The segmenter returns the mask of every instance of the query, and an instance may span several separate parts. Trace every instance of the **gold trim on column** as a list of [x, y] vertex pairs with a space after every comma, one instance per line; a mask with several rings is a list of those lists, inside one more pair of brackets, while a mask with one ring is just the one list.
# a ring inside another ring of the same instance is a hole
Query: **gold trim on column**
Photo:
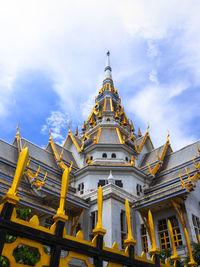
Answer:
[[117, 134], [120, 142], [122, 145], [123, 142], [119, 128], [116, 128]]

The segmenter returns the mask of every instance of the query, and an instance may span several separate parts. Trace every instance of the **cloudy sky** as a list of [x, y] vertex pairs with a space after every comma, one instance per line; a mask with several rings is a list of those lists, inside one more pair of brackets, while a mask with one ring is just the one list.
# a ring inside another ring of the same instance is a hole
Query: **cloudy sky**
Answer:
[[144, 134], [148, 123], [150, 124], [150, 132], [154, 145], [158, 146], [165, 142], [168, 130], [171, 134], [170, 138], [173, 149], [178, 149], [200, 138], [200, 21], [199, 17], [200, 9], [200, 0], [120, 0], [116, 1], [78, 0], [30, 0], [6, 1], [0, 0], [0, 130], [0, 138], [11, 143], [16, 133], [16, 127], [19, 122], [20, 134], [27, 139], [41, 146], [46, 146], [49, 137], [48, 132], [50, 127], [56, 141], [62, 143], [67, 134], [67, 120], [70, 123], [72, 130], [81, 125], [90, 112], [94, 102], [94, 98], [100, 88], [104, 76], [105, 54], [108, 48], [111, 53], [111, 62], [115, 86], [122, 98], [122, 103], [128, 116], [133, 121], [135, 128], [140, 127]]

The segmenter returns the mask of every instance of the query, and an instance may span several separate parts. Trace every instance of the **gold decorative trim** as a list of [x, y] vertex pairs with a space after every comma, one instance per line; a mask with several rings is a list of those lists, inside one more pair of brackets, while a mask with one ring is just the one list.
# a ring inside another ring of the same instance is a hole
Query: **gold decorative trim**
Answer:
[[116, 128], [116, 130], [120, 143], [123, 144], [123, 142], [119, 128]]

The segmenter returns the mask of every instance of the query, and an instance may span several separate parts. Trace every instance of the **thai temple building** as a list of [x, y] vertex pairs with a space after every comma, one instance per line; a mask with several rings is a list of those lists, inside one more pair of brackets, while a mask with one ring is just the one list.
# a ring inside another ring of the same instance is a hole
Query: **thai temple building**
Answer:
[[34, 144], [20, 135], [19, 128], [12, 145], [0, 139], [0, 191], [1, 197], [6, 194], [12, 182], [18, 158], [23, 147], [29, 147], [29, 161], [18, 190], [18, 194], [20, 198], [19, 207], [30, 207], [33, 214], [37, 214], [42, 225], [48, 227], [53, 223], [53, 218], [59, 205], [61, 181], [63, 171], [66, 167], [70, 167], [70, 178], [65, 210], [68, 216], [67, 227], [68, 234], [75, 235], [80, 228], [83, 232], [84, 238], [90, 241], [94, 236], [92, 231], [95, 227], [97, 222], [97, 189], [101, 184], [103, 193], [103, 201], [102, 224], [106, 232], [104, 239], [106, 245], [111, 247], [116, 240], [120, 249], [124, 249], [127, 232], [125, 208], [125, 198], [130, 202], [133, 238], [137, 241], [135, 248], [137, 253], [148, 252], [151, 247], [150, 228], [148, 221], [148, 211], [151, 210], [153, 216], [156, 242], [160, 249], [167, 249], [172, 248], [167, 221], [171, 221], [176, 248], [179, 255], [184, 256], [188, 255], [188, 239], [191, 245], [200, 242], [200, 185], [198, 181], [200, 177], [200, 141], [194, 143], [174, 152], [170, 144], [170, 135], [166, 136], [166, 142], [161, 146], [155, 149], [149, 133], [149, 126], [144, 134], [135, 130], [133, 122], [128, 118], [122, 105], [120, 96], [113, 82], [109, 51], [108, 50], [104, 79], [100, 90], [94, 101], [94, 106], [87, 120], [83, 123], [82, 130], [78, 133], [78, 127], [74, 134], [68, 124], [69, 130], [63, 147], [56, 143], [51, 134], [47, 145], [45, 149]]

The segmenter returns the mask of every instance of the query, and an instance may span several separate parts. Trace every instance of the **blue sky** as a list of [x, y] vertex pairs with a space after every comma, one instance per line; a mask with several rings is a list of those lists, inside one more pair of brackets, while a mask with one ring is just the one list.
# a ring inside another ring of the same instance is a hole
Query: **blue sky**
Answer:
[[7, 0], [0, 3], [0, 120], [0, 138], [9, 142], [13, 142], [16, 132], [16, 127], [19, 122], [21, 136], [41, 146], [45, 147], [48, 141], [50, 127], [54, 138], [58, 143], [62, 143], [68, 133], [67, 122], [69, 122], [73, 131], [78, 126], [80, 127], [89, 114], [94, 104], [94, 98], [100, 88], [104, 76], [105, 54], [108, 48], [111, 53], [111, 62], [115, 86], [122, 98], [122, 103], [129, 118], [133, 121], [135, 128], [140, 127], [143, 134], [150, 123], [150, 134], [155, 147], [165, 143], [168, 130], [171, 134], [170, 139], [174, 151], [200, 138], [200, 42], [200, 22], [199, 18], [200, 4], [199, 0], [139, 0], [97, 1], [87, 0], [83, 1], [51, 0], [25, 0], [11, 1]]

